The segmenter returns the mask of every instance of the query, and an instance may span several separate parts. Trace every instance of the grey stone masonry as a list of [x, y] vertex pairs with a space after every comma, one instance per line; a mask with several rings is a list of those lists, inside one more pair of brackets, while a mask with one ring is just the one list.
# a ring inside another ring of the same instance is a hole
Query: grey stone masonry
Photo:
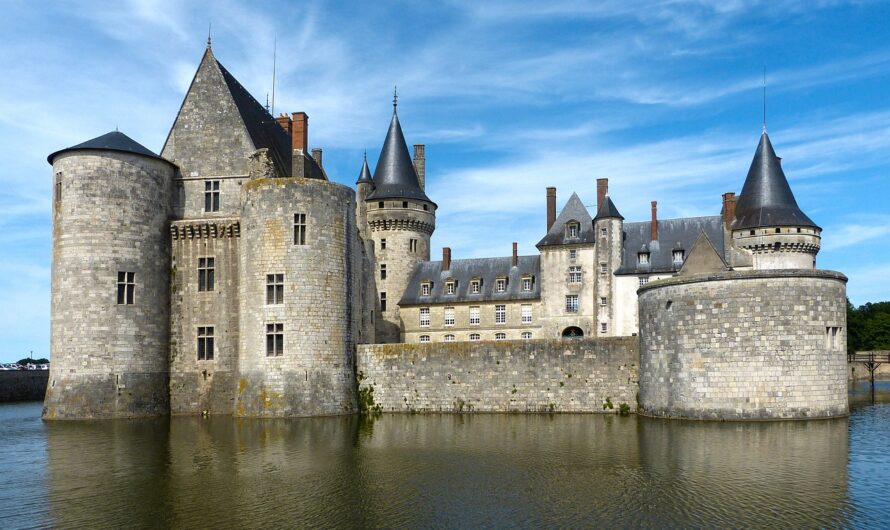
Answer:
[[[169, 410], [168, 385], [169, 267], [168, 223], [173, 166], [164, 161], [146, 156], [104, 151], [71, 151], [55, 157], [52, 170], [61, 183], [61, 194], [54, 203], [51, 326], [51, 368], [43, 415], [46, 419], [132, 417], [167, 414]], [[119, 276], [122, 272], [132, 287], [132, 303], [118, 303]]]
[[[360, 314], [354, 310], [356, 295], [360, 288], [361, 251], [355, 219], [355, 193], [349, 188], [323, 180], [296, 178], [256, 178], [244, 184], [242, 194], [240, 284], [239, 375], [236, 385], [235, 415], [259, 417], [332, 415], [356, 412], [354, 383], [354, 348], [358, 335]], [[267, 278], [270, 274], [283, 277], [283, 297], [268, 299]], [[295, 214], [305, 226], [305, 237], [295, 242]]]
[[734, 271], [687, 277], [678, 277], [652, 282], [639, 289], [641, 356], [640, 389], [641, 413], [657, 416], [726, 420], [833, 417], [848, 414], [846, 362], [846, 277], [837, 272], [810, 270], [772, 270], [768, 271]]
[[371, 393], [374, 405], [387, 412], [615, 412], [625, 402], [631, 412], [636, 409], [639, 352], [637, 337], [596, 339], [501, 341], [497, 342], [363, 345], [357, 347], [357, 369], [361, 389]]

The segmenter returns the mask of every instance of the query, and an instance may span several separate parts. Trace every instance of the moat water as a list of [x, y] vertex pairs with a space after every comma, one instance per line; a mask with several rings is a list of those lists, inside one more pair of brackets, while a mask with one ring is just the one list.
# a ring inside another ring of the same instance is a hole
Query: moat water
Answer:
[[41, 403], [0, 405], [0, 528], [255, 528], [386, 527], [390, 528], [555, 527], [885, 527], [890, 524], [890, 382], [879, 382], [875, 405], [865, 384], [851, 389], [852, 412], [849, 418], [817, 421], [749, 423], [690, 422], [596, 415], [384, 415], [372, 422], [351, 418], [247, 420], [226, 417], [90, 422], [41, 422]]

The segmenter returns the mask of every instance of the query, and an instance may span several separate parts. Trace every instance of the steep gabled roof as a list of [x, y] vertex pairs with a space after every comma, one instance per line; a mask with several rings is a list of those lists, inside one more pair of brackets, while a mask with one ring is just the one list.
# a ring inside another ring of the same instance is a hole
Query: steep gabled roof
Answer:
[[801, 211], [797, 204], [781, 166], [781, 160], [774, 151], [766, 131], [763, 131], [761, 138], [736, 205], [736, 218], [732, 228], [739, 229], [779, 226], [802, 226], [819, 227]]
[[[536, 300], [540, 298], [540, 255], [517, 257], [518, 265], [512, 266], [512, 257], [478, 258], [451, 261], [449, 270], [443, 271], [441, 261], [422, 262], [416, 266], [403, 295], [399, 302], [399, 306], [463, 302], [478, 302], [520, 300]], [[453, 280], [457, 282], [455, 294], [446, 294], [444, 284], [446, 280]], [[507, 278], [506, 291], [500, 292], [495, 291], [496, 278]], [[532, 290], [522, 291], [522, 277], [532, 276]], [[429, 295], [421, 295], [421, 283], [429, 280], [433, 284]], [[473, 279], [481, 279], [480, 292], [475, 294], [471, 292], [470, 283]]]
[[624, 218], [619, 212], [609, 196], [606, 194], [604, 204], [599, 204], [594, 220], [609, 218], [617, 218], [623, 220]]
[[[720, 215], [673, 219], [657, 220], [658, 241], [651, 241], [651, 221], [624, 223], [624, 243], [622, 263], [615, 274], [634, 274], [673, 273], [678, 271], [683, 263], [673, 262], [673, 250], [683, 250], [687, 257], [700, 234], [704, 232], [723, 260], [724, 234], [722, 217]], [[649, 252], [649, 264], [638, 264], [639, 252]]]
[[728, 269], [726, 263], [720, 253], [716, 249], [704, 231], [701, 231], [697, 239], [679, 271], [677, 275], [684, 276], [689, 276], [697, 274], [703, 274], [724, 271]]
[[366, 200], [376, 200], [390, 198], [417, 199], [432, 202], [420, 187], [419, 182], [400, 124], [395, 108], [378, 162], [373, 175], [374, 189], [368, 196]]
[[90, 150], [113, 151], [135, 154], [162, 160], [169, 162], [132, 139], [128, 136], [118, 131], [113, 131], [82, 143], [55, 152], [49, 155], [47, 159], [51, 165], [55, 157], [64, 152], [75, 150]]
[[[538, 248], [555, 245], [594, 243], [596, 238], [592, 220], [587, 209], [576, 193], [573, 193], [557, 217], [547, 234], [536, 244]], [[571, 238], [567, 237], [565, 224], [573, 220], [580, 223], [580, 229], [578, 237]]]

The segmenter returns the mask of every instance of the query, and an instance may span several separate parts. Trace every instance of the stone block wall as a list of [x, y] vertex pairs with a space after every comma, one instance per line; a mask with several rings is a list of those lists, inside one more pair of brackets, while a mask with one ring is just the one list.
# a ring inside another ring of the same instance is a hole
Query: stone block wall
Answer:
[[833, 417], [848, 414], [847, 388], [845, 276], [836, 272], [808, 270], [775, 270], [771, 271], [736, 271], [658, 281], [640, 288], [641, 355], [640, 388], [641, 412], [648, 415], [723, 420]]
[[27, 401], [43, 400], [46, 392], [49, 374], [49, 370], [4, 370], [0, 372], [0, 402]]
[[604, 412], [603, 405], [608, 398], [614, 407], [605, 412], [617, 412], [621, 403], [626, 403], [631, 411], [635, 411], [638, 388], [639, 351], [637, 338], [615, 338], [566, 340], [489, 341], [468, 343], [402, 344], [360, 345], [357, 349], [357, 369], [363, 395], [372, 388], [373, 404], [388, 412]]

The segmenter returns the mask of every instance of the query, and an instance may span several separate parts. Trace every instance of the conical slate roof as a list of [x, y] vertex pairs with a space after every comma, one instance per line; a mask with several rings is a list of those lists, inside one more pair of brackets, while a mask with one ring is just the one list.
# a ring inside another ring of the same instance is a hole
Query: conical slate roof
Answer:
[[387, 198], [417, 199], [432, 202], [420, 187], [413, 163], [401, 128], [397, 114], [394, 109], [391, 122], [373, 177], [375, 187], [366, 200], [377, 200]]
[[367, 161], [367, 156], [365, 155], [359, 178], [355, 184], [368, 183], [373, 183], [373, 182]]
[[598, 210], [593, 220], [609, 218], [617, 218], [623, 220], [624, 218], [619, 212], [610, 197], [606, 194], [605, 200], [602, 204], [598, 205]]
[[736, 206], [736, 218], [733, 229], [780, 226], [801, 226], [818, 227], [811, 219], [802, 212], [798, 206], [782, 169], [780, 160], [776, 155], [766, 132], [764, 130], [748, 173]]
[[94, 150], [115, 151], [135, 154], [166, 161], [166, 160], [124, 134], [118, 131], [113, 131], [68, 148], [57, 151], [49, 155], [47, 159], [51, 165], [55, 157], [62, 153], [73, 150]]
[[[546, 235], [537, 244], [537, 248], [554, 245], [595, 243], [595, 234], [592, 220], [587, 209], [576, 193], [573, 193], [557, 217]], [[573, 238], [567, 237], [565, 225], [570, 221], [577, 221], [580, 225], [579, 236]]]

